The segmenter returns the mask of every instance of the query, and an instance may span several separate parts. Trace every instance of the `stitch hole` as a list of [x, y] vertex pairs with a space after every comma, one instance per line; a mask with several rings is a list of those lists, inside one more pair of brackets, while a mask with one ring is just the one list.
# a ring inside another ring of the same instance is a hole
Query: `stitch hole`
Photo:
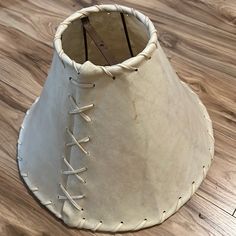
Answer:
[[81, 219], [85, 220], [87, 218], [84, 217]]
[[81, 211], [84, 211], [84, 208], [81, 208]]
[[193, 181], [192, 184], [195, 184], [195, 181]]
[[146, 217], [144, 220], [145, 221], [147, 221]]
[[100, 221], [101, 225], [103, 222], [101, 219]]
[[163, 214], [167, 212], [165, 211], [164, 209]]
[[135, 70], [137, 73], [138, 69], [138, 68], [136, 68]]
[[124, 224], [124, 222], [122, 221], [119, 223]]
[[203, 168], [205, 168], [205, 165], [203, 165]]
[[70, 82], [72, 79], [72, 77], [69, 77]]
[[86, 155], [89, 156], [90, 156], [90, 152], [88, 151]]
[[117, 78], [114, 76], [111, 78], [114, 80]]
[[179, 197], [179, 201], [181, 198], [183, 197]]

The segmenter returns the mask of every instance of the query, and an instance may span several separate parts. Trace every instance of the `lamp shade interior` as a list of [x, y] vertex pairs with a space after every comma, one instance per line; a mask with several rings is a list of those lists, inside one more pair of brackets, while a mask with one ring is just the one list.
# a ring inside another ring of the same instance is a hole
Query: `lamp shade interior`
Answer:
[[[90, 61], [94, 64], [103, 66], [117, 64], [137, 55], [138, 54], [143, 51], [147, 44], [149, 39], [149, 35], [146, 26], [135, 17], [130, 15], [118, 12], [100, 12], [96, 13], [92, 13], [87, 17], [89, 22], [89, 27], [92, 28], [92, 33], [85, 30], [83, 23], [81, 19], [77, 19], [72, 22], [65, 31], [62, 36], [62, 46], [65, 53], [73, 60], [82, 64], [86, 61]], [[111, 63], [108, 62], [101, 51], [106, 50], [112, 58]]]

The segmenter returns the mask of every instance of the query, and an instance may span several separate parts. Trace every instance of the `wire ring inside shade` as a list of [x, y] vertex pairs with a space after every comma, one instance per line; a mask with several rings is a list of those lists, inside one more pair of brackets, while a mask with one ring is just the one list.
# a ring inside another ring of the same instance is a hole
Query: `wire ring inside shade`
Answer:
[[73, 67], [77, 71], [79, 71], [82, 65], [82, 64], [77, 63], [73, 60], [66, 54], [64, 52], [62, 48], [62, 42], [61, 40], [63, 32], [65, 31], [71, 22], [79, 18], [87, 17], [91, 13], [102, 12], [100, 11], [111, 12], [121, 12], [135, 17], [146, 26], [149, 34], [149, 40], [144, 50], [134, 57], [132, 57], [118, 64], [110, 66], [103, 66], [95, 65], [102, 70], [106, 69], [107, 72], [113, 75], [122, 73], [127, 67], [133, 68], [137, 68], [139, 64], [146, 60], [146, 58], [150, 58], [152, 54], [157, 47], [158, 43], [157, 42], [157, 33], [155, 28], [153, 24], [149, 18], [138, 11], [131, 8], [119, 5], [95, 5], [95, 6], [84, 8], [76, 12], [63, 21], [58, 27], [55, 35], [54, 42], [54, 46], [56, 51], [58, 55], [64, 63]]

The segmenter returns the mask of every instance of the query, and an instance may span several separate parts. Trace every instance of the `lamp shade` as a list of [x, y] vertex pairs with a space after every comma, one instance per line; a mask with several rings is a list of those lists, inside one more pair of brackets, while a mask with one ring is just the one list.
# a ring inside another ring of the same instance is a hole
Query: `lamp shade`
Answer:
[[211, 121], [205, 107], [194, 92], [177, 77], [158, 41], [155, 28], [148, 17], [133, 9], [117, 5], [98, 5], [77, 11], [60, 24], [57, 30], [54, 41], [55, 50], [49, 74], [40, 97], [27, 112], [21, 128], [18, 144], [18, 161], [20, 173], [29, 188], [42, 204], [68, 225], [74, 227], [111, 232], [135, 230], [160, 224], [179, 209], [194, 193], [206, 175], [213, 158], [214, 148], [214, 141]]

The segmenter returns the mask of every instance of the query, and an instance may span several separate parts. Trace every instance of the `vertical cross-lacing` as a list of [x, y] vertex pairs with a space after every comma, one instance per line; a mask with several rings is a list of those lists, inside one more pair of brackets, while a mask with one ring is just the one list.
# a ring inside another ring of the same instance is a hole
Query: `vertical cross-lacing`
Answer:
[[[86, 106], [79, 107], [76, 101], [73, 96], [69, 95], [69, 100], [74, 108], [70, 112], [69, 110], [69, 115], [75, 115], [79, 114], [85, 121], [90, 122], [91, 118], [87, 115], [84, 112], [88, 111], [94, 107], [94, 104], [84, 105]], [[70, 136], [71, 140], [71, 141], [65, 144], [65, 148], [69, 148], [75, 145], [76, 146], [81, 150], [84, 154], [89, 155], [89, 152], [85, 150], [83, 146], [82, 147], [82, 143], [86, 143], [90, 141], [90, 137], [84, 137], [80, 139], [76, 139], [74, 135], [70, 129], [66, 127], [66, 133]], [[66, 157], [63, 157], [64, 164], [66, 165], [67, 169], [63, 171], [62, 172], [63, 175], [74, 175], [81, 183], [85, 184], [86, 182], [79, 174], [83, 173], [83, 172], [87, 171], [87, 168], [85, 167], [80, 168], [76, 169], [72, 167], [71, 162], [70, 164]], [[70, 194], [62, 184], [59, 185], [61, 189], [64, 194], [63, 196], [59, 195], [58, 198], [60, 200], [67, 200], [78, 210], [82, 211], [83, 209], [77, 204], [76, 200], [80, 200], [84, 198], [85, 196], [84, 194], [73, 196]], [[81, 88], [91, 88], [95, 87], [95, 84], [89, 83], [81, 83], [75, 80], [70, 77], [70, 81]]]
[[69, 129], [70, 128], [66, 128], [66, 131], [72, 139], [73, 142], [71, 144], [71, 142], [66, 144], [66, 146], [71, 146], [76, 145], [81, 151], [87, 155], [89, 155], [89, 152], [85, 150], [83, 146], [82, 147], [81, 143], [85, 143], [89, 141], [90, 139], [89, 137], [85, 137], [80, 140], [77, 140], [73, 134]]
[[88, 110], [89, 110], [94, 107], [94, 104], [90, 104], [85, 106], [79, 107], [76, 102], [74, 98], [70, 95], [69, 94], [69, 98], [71, 102], [74, 107], [74, 109], [68, 113], [72, 115], [76, 114], [80, 114], [83, 119], [88, 122], [91, 122], [91, 118], [87, 115], [84, 112]]
[[73, 206], [77, 209], [81, 211], [83, 209], [73, 200], [79, 200], [85, 197], [85, 195], [83, 195], [71, 196], [68, 192], [61, 183], [60, 185], [59, 185], [62, 191], [65, 195], [66, 196], [63, 196], [59, 195], [58, 198], [60, 200], [69, 200]]
[[75, 175], [77, 179], [83, 183], [86, 183], [86, 181], [80, 176], [78, 174], [83, 172], [87, 170], [87, 169], [88, 168], [84, 167], [78, 169], [74, 169], [66, 159], [64, 156], [63, 160], [66, 165], [67, 166], [69, 170], [66, 170], [62, 172], [65, 175]]

